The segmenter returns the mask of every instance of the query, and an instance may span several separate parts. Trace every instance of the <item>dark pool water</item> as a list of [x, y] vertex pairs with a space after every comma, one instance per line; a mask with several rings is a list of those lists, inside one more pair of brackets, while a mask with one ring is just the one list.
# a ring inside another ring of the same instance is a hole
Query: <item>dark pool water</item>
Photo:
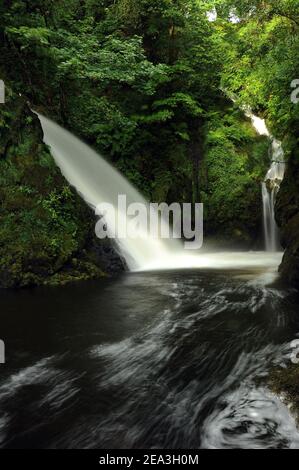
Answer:
[[218, 271], [182, 271], [172, 272], [125, 274], [115, 279], [56, 288], [0, 292], [0, 338], [6, 342], [6, 365], [0, 365], [0, 446], [4, 448], [181, 448], [299, 448], [299, 434], [286, 406], [266, 388], [263, 379], [271, 366], [289, 364], [290, 342], [296, 338], [299, 331], [299, 293], [279, 287], [267, 286], [257, 273]]

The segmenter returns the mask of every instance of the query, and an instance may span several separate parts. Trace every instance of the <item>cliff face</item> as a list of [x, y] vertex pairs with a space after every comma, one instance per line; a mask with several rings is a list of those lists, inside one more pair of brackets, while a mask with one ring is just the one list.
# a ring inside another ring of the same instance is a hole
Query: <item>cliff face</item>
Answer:
[[278, 196], [276, 210], [277, 220], [281, 230], [282, 240], [282, 244], [286, 251], [280, 268], [280, 272], [283, 280], [296, 287], [299, 287], [299, 152], [297, 148], [293, 152], [289, 161], [286, 175], [282, 185]]
[[92, 212], [65, 180], [56, 166], [47, 148], [42, 141], [42, 131], [38, 119], [30, 110], [22, 98], [13, 94], [10, 90], [7, 90], [7, 102], [0, 105], [0, 287], [19, 287], [44, 284], [59, 285], [70, 281], [99, 278], [107, 273], [122, 270], [123, 265], [119, 257], [108, 242], [104, 244], [95, 238], [94, 231], [95, 220]]

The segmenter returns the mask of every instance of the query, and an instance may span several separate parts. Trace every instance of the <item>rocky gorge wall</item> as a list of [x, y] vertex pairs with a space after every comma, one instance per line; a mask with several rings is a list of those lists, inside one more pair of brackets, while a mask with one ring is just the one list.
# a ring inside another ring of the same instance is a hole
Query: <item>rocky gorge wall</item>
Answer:
[[100, 242], [94, 235], [95, 218], [93, 212], [70, 186], [61, 174], [47, 148], [43, 143], [43, 137], [41, 127], [36, 115], [32, 113], [24, 100], [7, 89], [6, 103], [0, 107], [0, 287], [9, 288], [36, 285], [60, 285], [70, 281], [100, 278], [106, 274], [118, 272], [124, 269], [122, 261], [109, 242]]
[[298, 148], [294, 148], [288, 162], [286, 175], [277, 198], [276, 213], [277, 221], [281, 230], [281, 242], [285, 252], [280, 269], [281, 276], [284, 281], [298, 288], [299, 286], [299, 153]]

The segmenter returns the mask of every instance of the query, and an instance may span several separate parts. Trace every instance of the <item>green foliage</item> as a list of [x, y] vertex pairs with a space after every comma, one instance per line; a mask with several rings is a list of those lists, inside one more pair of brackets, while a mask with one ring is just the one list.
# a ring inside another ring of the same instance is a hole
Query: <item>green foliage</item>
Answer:
[[[267, 156], [267, 142], [257, 137], [249, 123], [227, 102], [222, 89], [238, 97], [237, 104], [248, 104], [258, 113], [265, 116], [274, 134], [294, 147], [298, 139], [298, 106], [290, 102], [290, 83], [298, 74], [298, 10], [296, 0], [162, 0], [158, 2], [153, 0], [36, 0], [32, 2], [12, 0], [0, 4], [0, 75], [11, 83], [15, 93], [21, 93], [32, 107], [55, 119], [101, 152], [152, 201], [186, 202], [202, 200], [205, 204], [208, 233], [225, 233], [230, 237], [235, 227], [241, 238], [254, 238], [260, 226], [260, 182], [266, 172]], [[77, 203], [57, 178], [53, 161], [40, 143], [41, 137], [31, 133], [35, 126], [31, 115], [24, 113], [24, 126], [16, 132], [11, 132], [13, 121], [21, 119], [19, 115], [9, 113], [4, 106], [0, 114], [0, 124], [3, 135], [0, 140], [0, 151], [7, 156], [1, 160], [0, 182], [10, 181], [5, 200], [6, 219], [12, 228], [15, 223], [16, 200], [23, 209], [22, 224], [29, 229], [18, 236], [34, 246], [29, 228], [37, 219], [44, 245], [46, 236], [50, 237], [46, 256], [60, 266], [79, 246], [84, 236], [77, 227], [82, 225], [74, 216], [74, 208]], [[219, 19], [210, 23], [206, 14], [215, 8]], [[20, 159], [25, 155], [25, 159], [19, 171]], [[9, 239], [7, 229], [2, 237]], [[31, 207], [33, 194], [36, 205]], [[35, 246], [36, 253], [43, 249]]]
[[[66, 183], [45, 147], [41, 143], [41, 134], [37, 118], [29, 110], [23, 100], [9, 93], [10, 98], [4, 107], [0, 108], [0, 148], [6, 151], [1, 151], [0, 170], [0, 285], [5, 287], [24, 286], [33, 284], [50, 283], [51, 279], [65, 281], [62, 270], [67, 263], [79, 252], [83, 249], [92, 227], [93, 220], [88, 209], [75, 193]], [[89, 278], [91, 274], [91, 262], [85, 269], [82, 262], [81, 268], [67, 274], [69, 280]], [[99, 269], [93, 264], [93, 277], [102, 275]]]
[[[60, 122], [114, 161], [141, 190], [150, 191], [150, 197], [158, 193], [181, 199], [193, 184], [193, 165], [204, 157], [197, 142], [196, 132], [203, 133], [203, 119], [220, 97], [221, 45], [207, 19], [205, 2], [194, 0], [165, 0], [154, 2], [149, 0], [87, 1], [36, 1], [30, 4], [19, 1], [10, 1], [3, 15], [2, 33], [6, 43], [0, 47], [3, 63], [7, 60], [16, 64], [13, 71], [4, 65], [5, 75], [13, 82], [15, 91], [26, 95], [31, 104]], [[177, 160], [181, 158], [179, 166], [184, 175], [182, 188], [182, 178], [178, 174], [168, 191], [156, 188], [171, 178], [159, 178], [160, 171], [172, 175], [177, 175]], [[193, 150], [196, 145], [198, 149], [196, 158]], [[161, 140], [161, 125], [163, 136]]]
[[299, 57], [296, 52], [299, 48], [299, 25], [298, 2], [293, 0], [274, 0], [266, 2], [245, 0], [240, 2], [228, 1], [220, 3], [236, 10], [242, 21], [234, 25], [225, 25], [227, 45], [229, 52], [223, 75], [223, 86], [232, 92], [236, 93], [241, 103], [246, 104], [265, 114], [269, 125], [275, 135], [282, 139], [292, 135], [297, 135], [299, 120], [299, 107], [291, 102], [291, 82], [299, 76]]
[[222, 237], [236, 240], [249, 242], [257, 236], [256, 231], [262, 216], [261, 211], [260, 184], [264, 177], [268, 164], [268, 151], [269, 143], [266, 137], [257, 138], [249, 122], [246, 122], [239, 111], [227, 109], [225, 113], [214, 114], [208, 127], [206, 157], [202, 172], [202, 180], [206, 179], [205, 189], [202, 193], [202, 199], [204, 203], [206, 228], [211, 233], [216, 235], [222, 233]]

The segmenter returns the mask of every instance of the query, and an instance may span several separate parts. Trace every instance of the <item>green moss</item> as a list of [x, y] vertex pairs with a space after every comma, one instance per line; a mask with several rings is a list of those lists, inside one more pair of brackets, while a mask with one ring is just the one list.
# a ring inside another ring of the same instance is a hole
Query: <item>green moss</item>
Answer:
[[277, 394], [283, 397], [284, 401], [290, 404], [292, 412], [296, 415], [299, 424], [299, 365], [292, 364], [286, 368], [276, 368], [272, 370], [269, 376], [269, 385], [272, 391]]
[[[94, 220], [92, 212], [67, 183], [54, 163], [49, 151], [42, 142], [42, 133], [38, 119], [28, 108], [21, 98], [13, 95], [9, 89], [7, 103], [0, 108], [0, 217], [0, 287], [21, 287], [44, 284], [59, 285], [78, 280], [101, 278], [104, 274], [95, 261], [82, 252], [89, 240], [94, 227]], [[78, 261], [75, 265], [72, 261], [75, 257]]]
[[62, 271], [56, 273], [45, 281], [44, 284], [50, 286], [62, 286], [73, 282], [84, 281], [92, 279], [99, 279], [107, 276], [97, 267], [92, 263], [88, 261], [84, 261], [72, 260], [69, 266], [64, 268]]
[[239, 110], [229, 107], [221, 114], [215, 115], [211, 120], [208, 130], [206, 154], [202, 172], [201, 180], [205, 182], [201, 195], [205, 210], [205, 218], [206, 234], [219, 235], [225, 239], [251, 243], [260, 237], [262, 214], [261, 188], [260, 184], [266, 173], [269, 163], [269, 142], [267, 138], [258, 136], [250, 123]]

